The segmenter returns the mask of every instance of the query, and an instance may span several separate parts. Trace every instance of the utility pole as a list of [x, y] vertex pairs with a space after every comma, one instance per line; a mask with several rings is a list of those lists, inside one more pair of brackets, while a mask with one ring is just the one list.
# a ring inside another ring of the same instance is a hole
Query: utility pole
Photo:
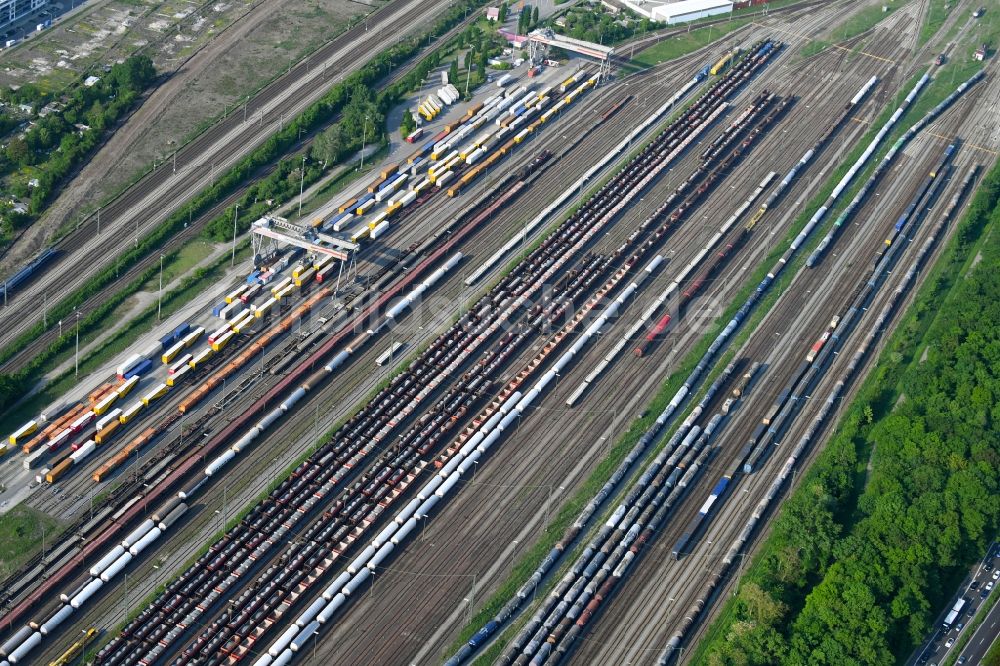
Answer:
[[365, 151], [366, 135], [367, 123], [369, 119], [369, 115], [365, 115], [363, 126], [363, 142], [362, 146], [360, 170], [363, 170]]
[[239, 204], [237, 203], [235, 207], [234, 216], [234, 228], [232, 248], [232, 253], [231, 266], [235, 265], [236, 240], [237, 236], [237, 228], [238, 212]]
[[300, 190], [298, 210], [298, 217], [301, 218], [302, 214], [303, 195], [304, 183], [304, 178], [305, 164], [306, 158], [303, 153], [302, 160], [302, 164], [300, 172]]
[[158, 323], [161, 319], [162, 303], [163, 277], [163, 260], [164, 256], [161, 252], [160, 257], [159, 286], [158, 307], [158, 314], [157, 319]]
[[76, 315], [76, 337], [75, 360], [75, 376], [78, 377], [79, 367], [79, 324], [80, 314], [77, 310]]

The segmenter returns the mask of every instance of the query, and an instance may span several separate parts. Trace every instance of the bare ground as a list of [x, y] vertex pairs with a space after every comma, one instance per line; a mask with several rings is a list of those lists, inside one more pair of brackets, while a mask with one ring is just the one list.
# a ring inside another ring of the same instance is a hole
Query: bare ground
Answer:
[[176, 144], [180, 144], [228, 106], [232, 106], [286, 69], [289, 65], [341, 32], [350, 18], [372, 10], [349, 0], [263, 0], [251, 8], [240, 18], [184, 61], [175, 63], [176, 70], [115, 133], [65, 189], [41, 219], [25, 231], [5, 255], [0, 269], [22, 264], [42, 247], [64, 223], [95, 209], [99, 202], [120, 189], [153, 161], [167, 159]]

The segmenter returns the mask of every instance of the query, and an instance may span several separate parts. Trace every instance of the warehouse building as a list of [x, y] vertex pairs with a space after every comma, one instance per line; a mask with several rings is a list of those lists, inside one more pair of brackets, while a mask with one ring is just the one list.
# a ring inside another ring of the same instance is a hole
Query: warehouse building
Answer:
[[676, 2], [650, 2], [646, 0], [619, 0], [626, 6], [633, 11], [647, 18], [672, 25], [691, 21], [710, 16], [732, 12], [735, 4], [730, 0], [680, 0]]

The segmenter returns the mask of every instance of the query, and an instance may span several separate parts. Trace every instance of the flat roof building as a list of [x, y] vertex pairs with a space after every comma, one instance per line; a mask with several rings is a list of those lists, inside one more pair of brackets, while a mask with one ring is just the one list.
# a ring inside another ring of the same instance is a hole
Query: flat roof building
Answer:
[[710, 16], [732, 12], [735, 4], [730, 0], [679, 0], [675, 2], [659, 2], [644, 0], [618, 0], [633, 11], [651, 20], [664, 22], [671, 25], [691, 21]]
[[5, 28], [12, 23], [24, 17], [34, 13], [43, 8], [49, 4], [49, 0], [0, 0], [0, 28]]

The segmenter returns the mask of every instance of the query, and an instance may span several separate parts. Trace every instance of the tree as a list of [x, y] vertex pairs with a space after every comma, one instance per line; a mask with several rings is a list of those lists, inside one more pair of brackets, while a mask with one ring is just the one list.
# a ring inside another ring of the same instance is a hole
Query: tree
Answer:
[[100, 101], [96, 101], [86, 115], [88, 124], [95, 129], [102, 130], [106, 127], [108, 120], [106, 116], [104, 107]]
[[508, 14], [509, 10], [508, 3], [505, 1], [500, 3], [498, 11], [498, 21], [501, 25], [506, 21]]
[[30, 152], [27, 143], [24, 138], [18, 136], [10, 140], [6, 149], [6, 153], [9, 160], [17, 166], [22, 166], [28, 163]]
[[484, 49], [477, 54], [476, 65], [480, 72], [485, 73], [487, 64], [487, 54]]
[[314, 141], [311, 151], [312, 158], [322, 164], [324, 169], [330, 164], [336, 161], [339, 157], [344, 148], [343, 144], [342, 131], [339, 123], [332, 125], [323, 132], [318, 135]]
[[400, 125], [400, 132], [401, 136], [406, 137], [416, 129], [416, 125], [412, 113], [409, 109], [404, 109]]
[[453, 84], [453, 85], [457, 83], [459, 75], [458, 61], [457, 60], [453, 60], [449, 68], [448, 77], [449, 83]]
[[531, 11], [531, 27], [537, 26], [539, 19], [539, 10], [538, 6], [534, 6]]

